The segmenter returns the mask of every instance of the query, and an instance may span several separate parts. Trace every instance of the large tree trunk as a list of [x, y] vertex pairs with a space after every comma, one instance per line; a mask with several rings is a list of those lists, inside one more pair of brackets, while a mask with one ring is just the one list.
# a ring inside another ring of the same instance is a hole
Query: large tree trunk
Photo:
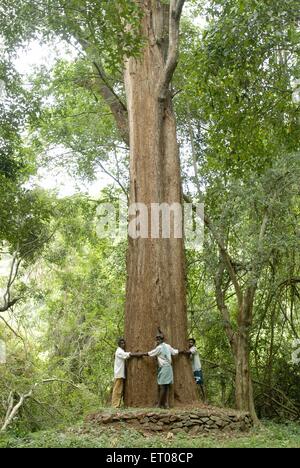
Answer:
[[[159, 84], [165, 70], [168, 46], [169, 6], [161, 5], [159, 1], [145, 0], [143, 4], [145, 14], [142, 24], [142, 32], [147, 40], [140, 59], [131, 58], [127, 61], [125, 77], [130, 134], [130, 174], [131, 180], [130, 203], [144, 203], [150, 209], [151, 203], [182, 203], [179, 151], [176, 136], [176, 124], [173, 111], [171, 94], [169, 90], [162, 96]], [[155, 347], [155, 336], [159, 327], [164, 332], [167, 342], [176, 348], [183, 349], [187, 348], [187, 320], [185, 278], [185, 263], [183, 239], [135, 239], [130, 238], [127, 265], [128, 275], [125, 326], [125, 334], [128, 350], [147, 351]], [[128, 365], [125, 398], [126, 405], [140, 407], [153, 406], [157, 399], [156, 363], [152, 358], [131, 359]], [[197, 398], [190, 362], [184, 355], [174, 358], [174, 368], [175, 384], [171, 399], [177, 403], [188, 404]]]

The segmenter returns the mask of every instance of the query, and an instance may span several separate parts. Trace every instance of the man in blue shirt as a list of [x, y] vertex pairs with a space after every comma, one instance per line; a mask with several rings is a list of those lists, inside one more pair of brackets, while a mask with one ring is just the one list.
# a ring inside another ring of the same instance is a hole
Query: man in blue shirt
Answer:
[[196, 342], [194, 338], [190, 338], [189, 341], [189, 349], [187, 352], [190, 356], [193, 371], [195, 380], [196, 383], [201, 395], [204, 402], [206, 401], [206, 398], [204, 386], [204, 381], [202, 367], [200, 359], [199, 353], [196, 346]]

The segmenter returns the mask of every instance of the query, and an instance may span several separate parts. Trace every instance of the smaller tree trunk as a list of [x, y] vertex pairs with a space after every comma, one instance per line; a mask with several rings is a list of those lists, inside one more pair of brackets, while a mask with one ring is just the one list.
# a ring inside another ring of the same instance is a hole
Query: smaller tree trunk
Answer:
[[240, 329], [238, 333], [237, 340], [237, 346], [235, 359], [236, 361], [236, 403], [239, 410], [249, 411], [250, 393], [250, 378], [249, 359], [248, 340], [247, 333], [244, 329]]
[[256, 414], [254, 402], [253, 389], [250, 366], [250, 353], [249, 316], [249, 308], [244, 306], [239, 315], [238, 331], [236, 337], [235, 357], [236, 379], [235, 378], [236, 385], [235, 396], [237, 409], [241, 411], [245, 411], [250, 413], [255, 423], [257, 423], [258, 419]]
[[250, 335], [249, 331], [252, 324], [252, 314], [255, 289], [248, 287], [244, 296], [240, 290], [239, 304], [240, 304], [238, 318], [238, 329], [236, 332], [231, 322], [230, 312], [226, 302], [226, 291], [223, 287], [223, 281], [225, 266], [221, 260], [215, 278], [216, 296], [217, 304], [222, 316], [226, 334], [228, 338], [235, 364], [236, 375], [235, 382], [235, 397], [237, 409], [250, 413], [255, 423], [259, 422], [255, 410], [250, 365]]

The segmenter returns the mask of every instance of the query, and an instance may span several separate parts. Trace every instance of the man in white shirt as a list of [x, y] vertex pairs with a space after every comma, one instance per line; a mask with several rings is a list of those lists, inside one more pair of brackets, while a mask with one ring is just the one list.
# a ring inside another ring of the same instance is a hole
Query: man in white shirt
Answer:
[[189, 349], [187, 352], [190, 356], [195, 381], [197, 385], [198, 389], [200, 389], [201, 394], [204, 402], [205, 400], [206, 402], [206, 398], [204, 386], [204, 381], [202, 367], [199, 355], [199, 353], [196, 346], [196, 342], [194, 338], [190, 338], [189, 341]]
[[169, 397], [170, 385], [173, 384], [173, 378], [172, 357], [179, 354], [178, 350], [174, 349], [168, 344], [164, 342], [164, 337], [161, 333], [156, 336], [156, 341], [157, 345], [156, 348], [149, 352], [143, 354], [152, 357], [157, 357], [158, 365], [158, 373], [157, 378], [159, 389], [159, 401], [158, 406], [161, 408], [169, 408]]
[[131, 353], [125, 351], [126, 345], [124, 338], [120, 338], [118, 341], [118, 347], [115, 354], [114, 371], [114, 383], [112, 397], [112, 406], [115, 408], [120, 408], [124, 391], [124, 385], [126, 376], [125, 365], [126, 360], [132, 357], [141, 357], [141, 353]]

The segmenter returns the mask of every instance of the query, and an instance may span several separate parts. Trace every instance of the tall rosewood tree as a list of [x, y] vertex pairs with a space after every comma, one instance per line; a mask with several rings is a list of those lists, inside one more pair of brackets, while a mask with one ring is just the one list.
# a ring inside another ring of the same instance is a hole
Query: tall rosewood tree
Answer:
[[[172, 104], [171, 80], [177, 64], [179, 48], [179, 26], [184, 0], [172, 0], [168, 2], [147, 0], [140, 2], [143, 9], [143, 18], [141, 23], [142, 35], [146, 40], [140, 58], [128, 58], [125, 65], [125, 79], [130, 135], [130, 203], [144, 203], [150, 209], [151, 203], [182, 203], [179, 151], [176, 135], [176, 124]], [[153, 348], [155, 334], [159, 328], [164, 332], [167, 340], [175, 347], [183, 349], [186, 347], [187, 334], [187, 315], [186, 306], [184, 245], [182, 239], [139, 239], [129, 239], [129, 247], [127, 265], [128, 278], [127, 285], [125, 332], [129, 350], [148, 350]], [[128, 406], [151, 406], [156, 399], [155, 368], [156, 364], [150, 360], [135, 360], [129, 363], [125, 401]], [[190, 363], [182, 356], [175, 359], [175, 379], [174, 394], [175, 402], [186, 403], [193, 401], [196, 397]]]
[[[142, 203], [150, 209], [152, 203], [166, 203], [170, 205], [182, 202], [179, 150], [176, 135], [176, 125], [172, 102], [171, 80], [176, 69], [179, 53], [179, 30], [184, 0], [161, 1], [157, 0], [135, 0], [131, 2], [140, 13], [138, 23], [132, 21], [124, 7], [124, 1], [115, 2], [117, 10], [120, 14], [124, 31], [119, 31], [121, 50], [130, 49], [123, 62], [126, 105], [115, 90], [102, 65], [102, 57], [95, 58], [95, 50], [91, 38], [82, 37], [82, 32], [77, 30], [76, 37], [93, 61], [96, 88], [111, 110], [122, 138], [130, 146], [130, 204]], [[167, 340], [175, 347], [182, 349], [186, 347], [187, 335], [187, 317], [185, 283], [184, 239], [160, 239], [129, 238], [127, 266], [127, 286], [125, 324], [125, 333], [128, 349], [136, 351], [153, 349], [154, 337], [159, 327], [164, 333]], [[157, 399], [156, 376], [156, 363], [149, 359], [135, 360], [129, 361], [125, 401], [128, 406], [152, 406]], [[178, 356], [174, 362], [175, 383], [171, 398], [175, 404], [186, 404], [197, 399], [190, 363], [185, 356]], [[137, 34], [142, 38], [138, 53], [132, 52], [129, 39]]]

